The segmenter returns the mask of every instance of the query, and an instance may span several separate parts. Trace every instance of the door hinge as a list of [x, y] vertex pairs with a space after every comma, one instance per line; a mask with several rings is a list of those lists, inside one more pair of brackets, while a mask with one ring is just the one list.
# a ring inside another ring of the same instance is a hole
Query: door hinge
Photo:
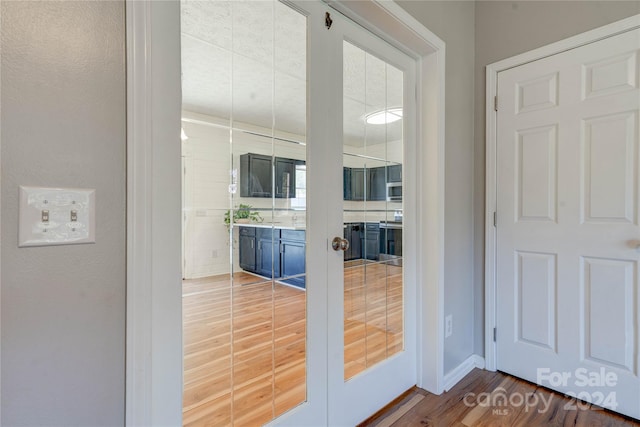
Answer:
[[493, 341], [496, 342], [497, 340], [497, 328], [494, 327], [493, 330]]
[[497, 213], [498, 212], [494, 211], [493, 216], [493, 223], [494, 227], [497, 227]]
[[494, 97], [494, 109], [497, 113], [498, 109], [498, 99], [497, 95], [495, 96]]

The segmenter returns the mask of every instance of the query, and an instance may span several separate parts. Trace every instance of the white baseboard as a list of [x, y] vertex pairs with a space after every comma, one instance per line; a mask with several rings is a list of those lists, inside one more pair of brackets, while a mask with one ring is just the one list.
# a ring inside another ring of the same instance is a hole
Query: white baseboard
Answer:
[[468, 374], [475, 368], [484, 369], [485, 365], [485, 361], [484, 358], [478, 355], [474, 354], [469, 357], [463, 362], [451, 371], [444, 376], [444, 392], [449, 391], [453, 387]]

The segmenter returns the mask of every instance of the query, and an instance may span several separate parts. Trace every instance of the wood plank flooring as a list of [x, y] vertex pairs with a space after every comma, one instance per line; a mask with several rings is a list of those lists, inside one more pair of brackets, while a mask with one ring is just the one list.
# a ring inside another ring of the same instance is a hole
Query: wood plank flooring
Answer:
[[[234, 274], [232, 287], [228, 275], [183, 281], [184, 373], [183, 426], [260, 426], [304, 401], [306, 397], [306, 292], [242, 272]], [[378, 263], [352, 264], [345, 271], [345, 378], [349, 378], [395, 353], [403, 349], [402, 267]]]
[[[360, 426], [390, 427], [421, 426], [444, 427], [480, 427], [521, 426], [525, 427], [546, 426], [581, 426], [640, 427], [640, 422], [585, 403], [573, 400], [561, 394], [502, 373], [476, 369], [451, 390], [438, 396], [417, 388], [410, 392], [401, 400], [373, 419], [363, 422]], [[521, 404], [519, 399], [510, 399], [518, 405], [509, 404], [509, 399], [503, 407], [502, 400], [493, 398], [505, 392], [508, 398], [516, 393], [530, 397]], [[495, 406], [477, 404], [488, 401], [477, 397], [482, 393], [488, 393], [489, 402], [496, 402]]]
[[230, 286], [229, 276], [184, 281], [183, 288], [184, 369], [183, 426], [247, 426], [263, 424], [305, 400], [306, 393], [305, 338], [306, 334], [305, 303], [306, 293], [298, 289], [264, 280], [245, 273], [234, 274], [234, 287]]

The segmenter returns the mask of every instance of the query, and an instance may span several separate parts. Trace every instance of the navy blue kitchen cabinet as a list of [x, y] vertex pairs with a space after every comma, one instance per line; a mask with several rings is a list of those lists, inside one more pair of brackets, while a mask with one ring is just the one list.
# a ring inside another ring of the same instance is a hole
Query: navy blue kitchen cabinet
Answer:
[[271, 197], [272, 191], [272, 161], [270, 156], [249, 153], [240, 156], [240, 193], [241, 197], [263, 197], [261, 198]]
[[306, 243], [305, 238], [306, 234], [304, 230], [292, 230], [276, 228], [269, 228], [243, 226], [239, 228], [239, 264], [242, 269], [268, 278], [272, 278], [301, 288], [305, 288], [305, 277], [290, 277], [304, 274], [306, 270]]
[[276, 158], [275, 163], [276, 180], [275, 181], [276, 198], [295, 198], [296, 183], [295, 180], [295, 167], [296, 161], [292, 159]]
[[345, 167], [343, 169], [343, 200], [352, 200], [351, 191], [351, 168]]
[[359, 201], [364, 201], [367, 197], [367, 176], [366, 169], [362, 168], [351, 168], [351, 172], [350, 176], [351, 198], [348, 200]]
[[370, 260], [378, 260], [380, 252], [379, 250], [380, 230], [378, 223], [368, 223], [365, 225], [364, 240], [364, 252], [362, 258]]
[[401, 164], [398, 164], [394, 165], [388, 166], [387, 171], [387, 182], [394, 182], [392, 183], [402, 182], [402, 166]]
[[256, 273], [257, 273], [268, 278], [276, 278], [280, 277], [280, 229], [262, 228], [256, 228], [256, 237], [258, 248], [256, 256], [257, 260]]
[[375, 167], [367, 170], [368, 176], [368, 196], [367, 200], [374, 201], [386, 201], [386, 167]]
[[[267, 198], [272, 196], [272, 156], [250, 153], [240, 155], [240, 193], [241, 197], [246, 197]], [[275, 198], [295, 198], [295, 165], [304, 162], [297, 160], [277, 157], [274, 159], [275, 167]]]
[[[343, 200], [362, 201], [366, 200], [371, 201], [382, 201], [386, 200], [387, 168], [383, 167], [367, 168], [351, 168], [345, 167], [343, 170]], [[393, 174], [397, 175], [398, 171], [396, 167]], [[400, 178], [401, 176], [401, 168], [400, 170]]]
[[344, 252], [344, 260], [347, 261], [362, 258], [362, 244], [364, 224], [362, 223], [346, 223], [344, 226], [344, 238], [350, 242], [349, 248]]
[[239, 264], [242, 269], [250, 271], [256, 271], [256, 232], [256, 228], [252, 227], [239, 227]]
[[398, 227], [388, 227], [390, 228], [380, 227], [380, 254], [384, 254], [394, 256], [402, 256], [402, 228]]
[[305, 231], [301, 230], [288, 230], [282, 229], [281, 233], [280, 250], [281, 274], [285, 282], [301, 287], [305, 287], [305, 277], [291, 277], [298, 275], [304, 275], [305, 271], [305, 254], [306, 250], [305, 243]]

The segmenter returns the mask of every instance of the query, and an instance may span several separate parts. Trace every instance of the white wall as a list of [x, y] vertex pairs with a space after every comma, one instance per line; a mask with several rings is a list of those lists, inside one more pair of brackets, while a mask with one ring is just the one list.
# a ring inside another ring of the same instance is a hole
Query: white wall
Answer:
[[[0, 4], [2, 17], [1, 50], [1, 243], [1, 351], [1, 424], [7, 426], [51, 426], [55, 425], [114, 426], [124, 424], [125, 360], [125, 52], [124, 3], [115, 1], [75, 2], [4, 2]], [[96, 243], [89, 245], [17, 248], [18, 185], [96, 188]]]

